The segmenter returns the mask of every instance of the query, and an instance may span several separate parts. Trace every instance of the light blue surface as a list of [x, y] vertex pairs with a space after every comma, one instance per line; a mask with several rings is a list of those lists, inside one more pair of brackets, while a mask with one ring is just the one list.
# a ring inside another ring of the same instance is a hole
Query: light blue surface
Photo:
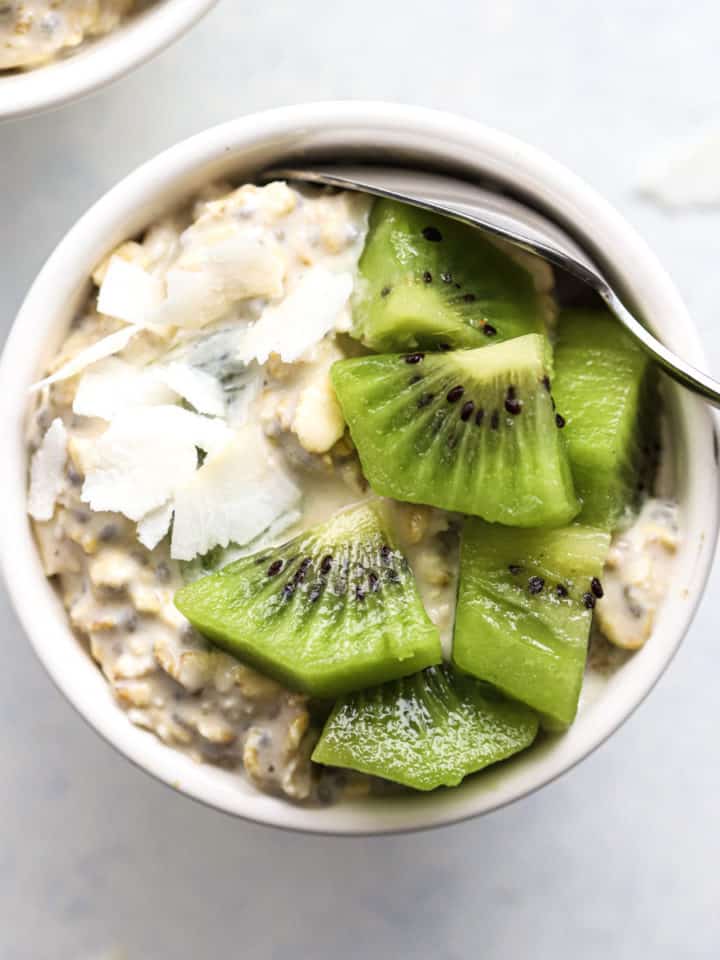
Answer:
[[[587, 960], [678, 960], [720, 957], [720, 765], [717, 674], [719, 568], [684, 648], [648, 702], [610, 743], [561, 781], [505, 811], [461, 826], [416, 836], [351, 841], [289, 835], [236, 822], [194, 805], [133, 768], [90, 732], [41, 671], [1, 593], [2, 655], [0, 694], [0, 958], [6, 960], [90, 960], [112, 945], [124, 945], [129, 960], [188, 960], [232, 957], [328, 960], [383, 957]], [[3, 338], [27, 287], [54, 244], [87, 206], [140, 161], [187, 135], [240, 113], [301, 100], [353, 97], [392, 99], [455, 110], [518, 135], [554, 154], [604, 193], [639, 228], [672, 272], [703, 334], [711, 368], [720, 372], [720, 211], [669, 216], [641, 201], [633, 190], [640, 170], [667, 142], [720, 123], [717, 42], [720, 14], [716, 0], [673, 1], [463, 0], [361, 3], [224, 0], [202, 25], [159, 59], [107, 91], [53, 114], [0, 126], [0, 326]]]

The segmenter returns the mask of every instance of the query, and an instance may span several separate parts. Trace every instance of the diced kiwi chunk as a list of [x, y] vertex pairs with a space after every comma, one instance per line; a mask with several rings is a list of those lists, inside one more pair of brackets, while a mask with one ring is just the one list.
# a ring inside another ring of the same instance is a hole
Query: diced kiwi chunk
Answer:
[[453, 644], [453, 661], [457, 667], [490, 683], [544, 715], [550, 726], [568, 726], [575, 718], [583, 677], [593, 607], [602, 593], [600, 578], [610, 539], [608, 532], [578, 524], [554, 530], [518, 530], [468, 519], [462, 532], [459, 587]]
[[424, 210], [389, 200], [379, 200], [374, 203], [366, 245], [360, 261], [360, 280], [353, 313], [355, 335], [374, 350], [387, 351], [441, 347], [470, 348], [543, 330], [543, 304], [529, 272], [479, 230]]
[[490, 686], [458, 673], [448, 666], [441, 665], [379, 687], [349, 695], [337, 702], [311, 758], [318, 763], [348, 768], [387, 779], [424, 792], [440, 786], [456, 786], [467, 775], [506, 758], [528, 747], [537, 735], [538, 723], [536, 715], [524, 705], [508, 701]]
[[639, 480], [643, 446], [648, 447], [655, 442], [655, 426], [649, 400], [655, 385], [654, 374], [649, 358], [608, 312], [598, 309], [564, 311], [559, 318], [553, 385], [553, 393], [559, 412], [565, 420], [565, 436], [577, 493], [583, 505], [579, 519], [583, 522], [611, 529], [616, 527], [626, 507], [632, 502]]
[[356, 506], [307, 531], [284, 544], [237, 561], [180, 589], [175, 596], [176, 606], [200, 632], [228, 651], [292, 688], [317, 697], [329, 697], [413, 673], [441, 660], [439, 633], [426, 614], [407, 560], [395, 545], [377, 502]]
[[376, 492], [400, 500], [428, 504], [515, 526], [563, 525], [579, 511], [560, 428], [557, 424], [549, 390], [549, 347], [544, 337], [534, 334], [483, 349], [430, 354], [377, 355], [336, 362], [330, 374], [368, 481]]

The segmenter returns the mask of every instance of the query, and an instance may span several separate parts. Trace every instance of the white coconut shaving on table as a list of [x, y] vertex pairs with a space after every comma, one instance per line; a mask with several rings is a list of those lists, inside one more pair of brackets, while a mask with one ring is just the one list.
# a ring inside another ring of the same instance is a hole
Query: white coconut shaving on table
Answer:
[[714, 207], [720, 205], [720, 130], [710, 130], [688, 141], [676, 144], [659, 157], [654, 159], [642, 176], [639, 188], [640, 193], [667, 209], [678, 210], [691, 208]]

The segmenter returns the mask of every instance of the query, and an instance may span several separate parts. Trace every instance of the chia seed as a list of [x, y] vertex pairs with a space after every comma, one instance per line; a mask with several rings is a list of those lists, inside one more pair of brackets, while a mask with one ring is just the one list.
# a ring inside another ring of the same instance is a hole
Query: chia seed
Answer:
[[422, 236], [428, 241], [434, 243], [443, 241], [442, 234], [435, 226], [429, 226], [422, 229]]

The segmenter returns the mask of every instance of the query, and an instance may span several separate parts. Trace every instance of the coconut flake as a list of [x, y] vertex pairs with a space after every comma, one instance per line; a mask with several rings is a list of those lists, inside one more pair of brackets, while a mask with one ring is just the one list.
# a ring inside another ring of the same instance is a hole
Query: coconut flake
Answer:
[[169, 502], [177, 488], [189, 482], [197, 468], [197, 446], [208, 453], [214, 452], [226, 444], [232, 435], [223, 423], [174, 406], [158, 406], [125, 410], [115, 417], [106, 431], [83, 450], [81, 467], [86, 475], [81, 498], [96, 511], [116, 511], [136, 521]]
[[213, 244], [199, 243], [183, 255], [176, 265], [166, 272], [166, 298], [147, 315], [147, 323], [153, 326], [173, 326], [199, 328], [221, 318], [239, 301], [260, 297], [274, 298], [282, 295], [285, 266], [277, 244], [266, 244], [260, 231], [245, 230], [221, 242]]
[[113, 256], [110, 260], [98, 293], [97, 308], [99, 313], [133, 324], [142, 325], [147, 314], [157, 307], [163, 298], [162, 281], [138, 265], [118, 256]]
[[171, 557], [187, 561], [217, 546], [225, 548], [232, 542], [242, 544], [253, 540], [269, 528], [281, 516], [294, 508], [300, 500], [300, 491], [287, 474], [260, 429], [255, 424], [248, 424], [238, 432], [232, 442], [217, 454], [209, 456], [203, 465], [176, 494]]
[[73, 412], [79, 415], [110, 420], [122, 410], [142, 406], [151, 406], [175, 403], [181, 394], [164, 381], [153, 368], [141, 368], [115, 357], [108, 357], [85, 372], [79, 382], [73, 403]]
[[138, 326], [127, 326], [103, 338], [78, 353], [71, 360], [45, 379], [37, 382], [30, 387], [30, 392], [35, 392], [48, 385], [73, 377], [87, 367], [119, 352], [125, 348], [133, 337], [143, 329]]
[[28, 498], [28, 512], [35, 520], [46, 521], [52, 518], [57, 498], [63, 487], [64, 481], [64, 471], [67, 458], [67, 433], [61, 418], [55, 418], [46, 432], [39, 447], [32, 457], [30, 473], [30, 488]]
[[210, 374], [187, 363], [177, 361], [157, 369], [156, 376], [173, 391], [193, 406], [198, 413], [222, 417], [225, 413], [225, 401], [223, 389], [218, 380]]
[[278, 304], [266, 307], [257, 323], [249, 329], [241, 351], [245, 362], [255, 359], [262, 364], [266, 362], [271, 353], [278, 354], [286, 363], [294, 362], [333, 329], [352, 292], [353, 282], [351, 273], [333, 273], [322, 267], [315, 267], [305, 273], [293, 291]]
[[174, 508], [174, 504], [170, 501], [147, 514], [137, 525], [137, 533], [139, 542], [151, 550], [162, 540], [169, 530]]
[[650, 169], [646, 171], [640, 186], [640, 193], [664, 207], [670, 209], [687, 209], [720, 206], [720, 131], [714, 128], [684, 143], [679, 143], [655, 161]]
[[261, 391], [263, 382], [263, 371], [255, 362], [247, 366], [240, 358], [240, 350], [246, 334], [246, 328], [237, 325], [207, 332], [185, 346], [179, 356], [180, 361], [206, 374], [221, 383], [227, 423], [235, 429], [247, 421], [251, 404]]

